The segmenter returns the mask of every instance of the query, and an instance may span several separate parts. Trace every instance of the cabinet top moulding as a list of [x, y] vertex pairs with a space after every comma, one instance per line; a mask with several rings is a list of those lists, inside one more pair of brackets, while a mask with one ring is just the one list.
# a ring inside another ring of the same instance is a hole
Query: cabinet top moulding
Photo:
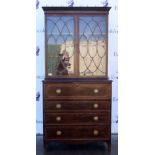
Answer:
[[91, 11], [92, 14], [92, 10], [94, 12], [110, 12], [108, 11], [112, 8], [110, 7], [42, 7], [42, 8], [46, 14], [47, 13], [50, 12], [51, 14], [51, 11], [57, 12], [58, 10], [58, 12], [63, 11], [76, 11], [80, 13], [82, 10], [82, 12], [86, 12]]

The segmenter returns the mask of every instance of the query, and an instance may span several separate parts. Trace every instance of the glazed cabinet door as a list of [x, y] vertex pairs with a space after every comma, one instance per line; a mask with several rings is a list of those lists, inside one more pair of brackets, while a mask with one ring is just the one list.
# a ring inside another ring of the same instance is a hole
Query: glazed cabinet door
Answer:
[[108, 16], [103, 14], [91, 15], [81, 15], [77, 14], [73, 16], [69, 14], [65, 15], [46, 15], [45, 20], [45, 49], [46, 49], [45, 53], [46, 73], [46, 77], [50, 78], [55, 77], [107, 77], [108, 59], [107, 55], [108, 49], [108, 29], [107, 22]]
[[45, 35], [46, 39], [46, 61], [47, 59], [46, 67], [47, 77], [57, 76], [61, 76], [74, 75], [74, 17], [70, 16], [46, 16], [46, 31]]

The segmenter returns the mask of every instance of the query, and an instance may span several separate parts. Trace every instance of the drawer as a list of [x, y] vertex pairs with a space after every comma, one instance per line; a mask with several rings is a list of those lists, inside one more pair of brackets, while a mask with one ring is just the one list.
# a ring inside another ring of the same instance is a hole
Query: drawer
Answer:
[[87, 111], [92, 110], [110, 110], [111, 106], [111, 101], [106, 101], [102, 100], [104, 101], [44, 101], [44, 110], [47, 112], [53, 111], [57, 111], [60, 112], [65, 110], [67, 111], [72, 110], [70, 111], [74, 110], [74, 111], [78, 110], [82, 111], [89, 110]]
[[66, 124], [74, 125], [79, 124], [83, 125], [100, 124], [110, 124], [111, 120], [110, 122], [110, 111], [102, 111], [104, 112], [94, 113], [44, 113], [44, 124], [46, 125], [50, 124], [52, 125], [59, 124], [63, 125], [61, 124], [68, 125]]
[[94, 83], [89, 84], [81, 83], [49, 83], [47, 84], [48, 83], [44, 84], [44, 97], [45, 99], [62, 98], [62, 97], [65, 98], [72, 97], [70, 98], [80, 97], [93, 98], [100, 97], [110, 99], [111, 97], [111, 84], [107, 83], [103, 84], [104, 83], [98, 84], [94, 84]]
[[109, 139], [111, 133], [110, 128], [110, 126], [106, 126], [107, 125], [103, 126], [56, 126], [52, 127], [48, 126], [44, 128], [44, 135], [45, 139], [46, 139], [56, 140], [61, 139], [59, 140], [64, 139], [62, 140], [67, 139], [65, 140], [70, 139]]

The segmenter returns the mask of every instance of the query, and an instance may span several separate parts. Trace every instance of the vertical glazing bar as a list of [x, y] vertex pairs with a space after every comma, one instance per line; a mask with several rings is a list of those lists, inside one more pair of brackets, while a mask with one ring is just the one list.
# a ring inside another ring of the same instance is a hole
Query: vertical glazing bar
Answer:
[[76, 14], [74, 17], [74, 24], [75, 22], [74, 29], [74, 66], [75, 76], [79, 76], [79, 24], [78, 17]]

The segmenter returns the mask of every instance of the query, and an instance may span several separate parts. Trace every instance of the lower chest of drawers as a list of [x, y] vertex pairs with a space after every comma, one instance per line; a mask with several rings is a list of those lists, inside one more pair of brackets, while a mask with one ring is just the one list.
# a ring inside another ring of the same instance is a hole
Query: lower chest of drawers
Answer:
[[71, 83], [66, 84], [60, 83], [56, 83], [48, 82], [43, 84], [44, 93], [43, 112], [43, 116], [44, 144], [53, 141], [63, 141], [67, 142], [80, 141], [78, 142], [85, 141], [96, 141], [100, 140], [111, 141], [111, 83], [93, 84], [75, 83], [77, 84]]

